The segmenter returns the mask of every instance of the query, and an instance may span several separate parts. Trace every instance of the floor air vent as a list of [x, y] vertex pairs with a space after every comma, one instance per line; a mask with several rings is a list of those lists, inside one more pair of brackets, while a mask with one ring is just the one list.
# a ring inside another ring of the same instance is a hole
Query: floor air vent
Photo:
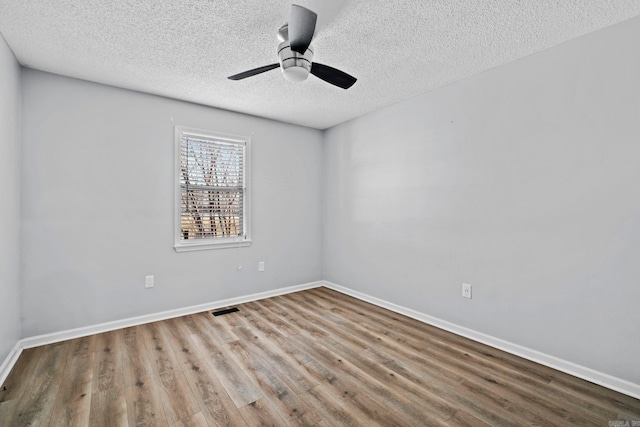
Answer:
[[239, 310], [239, 309], [235, 307], [232, 308], [215, 311], [211, 313], [215, 316], [218, 316], [227, 314], [240, 311]]

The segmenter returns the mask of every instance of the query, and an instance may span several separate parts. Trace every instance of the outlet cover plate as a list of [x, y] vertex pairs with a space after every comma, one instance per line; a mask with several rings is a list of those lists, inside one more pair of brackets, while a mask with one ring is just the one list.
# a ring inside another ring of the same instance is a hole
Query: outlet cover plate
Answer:
[[145, 276], [145, 288], [153, 288], [154, 286], [154, 276], [152, 275], [147, 275], [149, 276]]
[[463, 297], [471, 299], [472, 297], [472, 288], [470, 284], [467, 284], [463, 283], [462, 286], [462, 295]]

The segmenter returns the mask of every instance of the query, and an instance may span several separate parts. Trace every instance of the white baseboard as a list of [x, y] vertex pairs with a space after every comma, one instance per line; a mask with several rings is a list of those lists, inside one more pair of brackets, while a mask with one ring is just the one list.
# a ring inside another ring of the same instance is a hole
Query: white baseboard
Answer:
[[29, 348], [114, 330], [182, 316], [286, 294], [322, 286], [326, 287], [434, 326], [549, 367], [633, 397], [640, 399], [640, 385], [534, 350], [454, 324], [432, 316], [412, 310], [327, 281], [318, 281], [289, 287], [177, 309], [105, 323], [21, 339], [14, 347], [0, 367], [0, 385], [5, 381], [23, 349]]
[[22, 351], [22, 348], [19, 341], [18, 341], [3, 362], [0, 366], [0, 386], [3, 384], [19, 357]]
[[321, 284], [326, 287], [398, 313], [450, 332], [507, 352], [540, 364], [636, 398], [640, 400], [640, 385], [586, 367], [516, 344], [461, 326], [449, 322], [408, 308], [397, 305], [324, 280]]
[[253, 301], [304, 290], [322, 286], [323, 282], [317, 281], [254, 294], [222, 300], [141, 316], [93, 325], [26, 338], [19, 340], [0, 367], [0, 386], [5, 381], [23, 349], [54, 343], [119, 329], [182, 316]]
[[20, 339], [0, 366], [0, 385], [3, 384], [17, 360], [23, 349], [35, 347], [110, 331], [125, 328], [187, 315], [229, 306], [263, 299], [322, 286], [323, 282], [312, 282], [304, 284], [238, 297], [192, 306], [156, 313], [83, 327], [31, 337]]
[[23, 349], [35, 347], [48, 344], [129, 327], [135, 326], [168, 319], [248, 302], [255, 301], [267, 298], [322, 286], [322, 282], [312, 282], [304, 284], [258, 293], [201, 304], [177, 309], [135, 317], [57, 332], [22, 339], [20, 343]]

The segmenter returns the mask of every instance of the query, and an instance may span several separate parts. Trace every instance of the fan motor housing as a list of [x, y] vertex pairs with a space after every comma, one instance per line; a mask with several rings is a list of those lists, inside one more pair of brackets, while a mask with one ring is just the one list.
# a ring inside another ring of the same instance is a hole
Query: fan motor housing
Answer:
[[303, 55], [290, 49], [290, 43], [287, 39], [278, 45], [278, 55], [282, 73], [287, 80], [295, 82], [300, 82], [306, 80], [310, 72], [313, 58], [313, 49], [310, 45]]

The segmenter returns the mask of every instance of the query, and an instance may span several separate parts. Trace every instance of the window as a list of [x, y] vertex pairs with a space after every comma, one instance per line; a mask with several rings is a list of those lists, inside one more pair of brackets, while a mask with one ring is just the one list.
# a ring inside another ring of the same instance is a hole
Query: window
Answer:
[[250, 164], [250, 138], [223, 134], [177, 126], [175, 130], [176, 160], [176, 202], [175, 248], [178, 252], [185, 251], [231, 247], [246, 246], [250, 245], [250, 190], [249, 186]]

